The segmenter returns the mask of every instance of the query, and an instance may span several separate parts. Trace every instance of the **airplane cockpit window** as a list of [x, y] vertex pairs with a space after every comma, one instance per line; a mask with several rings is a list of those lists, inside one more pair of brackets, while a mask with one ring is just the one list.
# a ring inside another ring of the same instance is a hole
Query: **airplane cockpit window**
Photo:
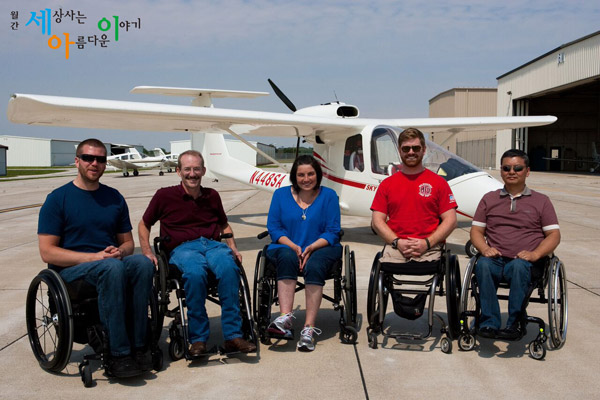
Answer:
[[423, 163], [425, 167], [443, 177], [447, 181], [466, 174], [480, 171], [480, 169], [465, 160], [459, 158], [453, 154], [434, 143], [428, 141], [426, 152], [424, 156]]
[[344, 151], [344, 168], [349, 171], [363, 172], [364, 168], [364, 162], [362, 140], [362, 134], [358, 134], [348, 138], [346, 141]]
[[400, 159], [397, 147], [397, 136], [392, 129], [386, 128], [377, 128], [372, 132], [371, 147], [371, 157], [372, 171], [377, 174], [390, 175], [390, 168], [400, 164]]

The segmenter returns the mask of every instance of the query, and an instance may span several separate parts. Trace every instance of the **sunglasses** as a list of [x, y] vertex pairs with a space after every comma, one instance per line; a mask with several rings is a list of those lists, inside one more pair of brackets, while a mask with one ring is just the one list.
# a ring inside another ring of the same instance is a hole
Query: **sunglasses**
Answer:
[[510, 172], [512, 168], [513, 171], [514, 169], [514, 172], [520, 172], [524, 170], [525, 168], [525, 166], [521, 165], [509, 166], [511, 165], [505, 165], [501, 167], [502, 171], [506, 172]]
[[414, 146], [401, 146], [401, 148], [400, 148], [403, 153], [407, 153], [412, 149], [413, 152], [417, 153], [421, 151], [423, 146], [417, 145]]
[[103, 164], [107, 162], [107, 156], [101, 156], [86, 154], [82, 154], [77, 156], [79, 159], [84, 161], [88, 163], [93, 163], [95, 159], [98, 163]]

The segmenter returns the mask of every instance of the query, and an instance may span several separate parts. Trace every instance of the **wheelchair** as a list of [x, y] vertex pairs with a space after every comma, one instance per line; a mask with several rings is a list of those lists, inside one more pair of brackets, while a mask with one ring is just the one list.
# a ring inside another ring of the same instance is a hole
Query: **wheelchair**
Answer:
[[[67, 365], [70, 359], [73, 343], [89, 344], [95, 353], [86, 355], [77, 367], [85, 388], [93, 385], [90, 360], [99, 360], [105, 370], [109, 352], [108, 338], [100, 322], [98, 307], [98, 296], [94, 287], [83, 280], [65, 283], [59, 274], [51, 269], [44, 269], [31, 281], [26, 298], [26, 324], [29, 341], [34, 354], [40, 365], [44, 370], [55, 373], [61, 372]], [[148, 327], [153, 365], [153, 370], [160, 371], [163, 365], [163, 353], [158, 347], [159, 332], [162, 329], [157, 320], [158, 308], [155, 290], [149, 300], [148, 311]]]
[[[564, 265], [555, 255], [538, 260], [531, 268], [531, 283], [527, 292], [521, 308], [521, 314], [517, 321], [520, 335], [512, 340], [521, 340], [526, 334], [526, 327], [528, 323], [534, 323], [538, 325], [538, 335], [529, 343], [528, 348], [531, 357], [537, 360], [543, 360], [546, 354], [546, 343], [549, 335], [551, 345], [555, 349], [561, 348], [566, 340], [568, 320], [568, 306], [567, 283]], [[479, 289], [474, 272], [480, 254], [470, 259], [465, 272], [460, 301], [460, 333], [458, 341], [459, 348], [464, 351], [471, 351], [475, 347], [481, 311], [480, 306]], [[548, 304], [548, 324], [549, 334], [546, 333], [546, 323], [540, 318], [527, 315], [526, 308], [530, 302]], [[508, 300], [508, 294], [498, 293], [498, 300]], [[500, 288], [509, 289], [509, 286], [504, 282], [500, 282]], [[537, 291], [537, 297], [531, 296]]]
[[[185, 297], [182, 274], [176, 266], [168, 263], [169, 255], [162, 244], [169, 241], [169, 238], [155, 237], [154, 242], [154, 247], [158, 262], [158, 271], [155, 277], [155, 284], [158, 290], [158, 319], [161, 327], [163, 326], [164, 318], [168, 317], [173, 319], [169, 326], [169, 346], [168, 350], [170, 358], [174, 361], [184, 358], [189, 361], [217, 354], [229, 356], [236, 353], [226, 353], [222, 347], [211, 349], [206, 353], [196, 357], [192, 356], [189, 351], [189, 336]], [[247, 278], [243, 266], [238, 264], [240, 272], [239, 292], [240, 310], [242, 321], [242, 334], [245, 339], [257, 345], [258, 343], [254, 320], [252, 314], [249, 288]], [[215, 276], [209, 271], [208, 275], [207, 300], [220, 306], [217, 287], [218, 282]], [[174, 290], [177, 301], [176, 306], [169, 309], [170, 295]], [[223, 234], [220, 239], [232, 238], [232, 234]]]
[[[355, 259], [354, 252], [350, 250], [349, 246], [345, 245], [343, 249], [343, 256], [332, 265], [325, 280], [333, 280], [334, 290], [334, 297], [323, 294], [322, 298], [332, 303], [335, 311], [340, 311], [339, 325], [340, 329], [339, 339], [345, 344], [355, 344], [358, 338], [357, 323], [357, 304]], [[257, 329], [260, 340], [263, 344], [269, 344], [271, 338], [268, 332], [268, 327], [271, 322], [272, 316], [271, 309], [273, 304], [278, 305], [277, 273], [276, 266], [267, 260], [266, 253], [268, 244], [257, 255], [254, 279], [253, 302], [255, 319], [257, 323]], [[304, 283], [297, 281], [295, 292], [302, 291], [305, 287]], [[268, 236], [268, 230], [258, 235], [258, 240]], [[340, 239], [344, 233], [340, 232]]]
[[[434, 317], [441, 321], [441, 337], [440, 344], [442, 352], [449, 354], [452, 350], [452, 340], [459, 336], [459, 300], [461, 289], [460, 269], [457, 257], [442, 247], [440, 259], [431, 262], [381, 263], [382, 251], [376, 255], [371, 270], [368, 290], [367, 307], [367, 314], [369, 325], [367, 329], [368, 344], [371, 349], [378, 349], [378, 335], [382, 334], [386, 338], [409, 341], [422, 340], [429, 338], [432, 334]], [[384, 330], [384, 322], [388, 301], [391, 295], [395, 313], [401, 317], [410, 320], [414, 320], [421, 317], [428, 295], [428, 333], [393, 332]], [[435, 295], [446, 297], [447, 322], [438, 314], [434, 312]]]

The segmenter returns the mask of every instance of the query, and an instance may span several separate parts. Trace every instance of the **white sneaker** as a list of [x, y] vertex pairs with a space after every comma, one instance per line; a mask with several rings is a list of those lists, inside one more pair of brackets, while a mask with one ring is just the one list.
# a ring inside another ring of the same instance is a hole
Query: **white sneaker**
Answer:
[[301, 337], [297, 344], [297, 348], [301, 351], [307, 351], [305, 352], [313, 351], [315, 347], [315, 340], [313, 334], [321, 335], [322, 331], [315, 327], [305, 326], [301, 332]]
[[292, 329], [293, 323], [292, 319], [295, 318], [292, 312], [277, 317], [268, 327], [267, 330], [270, 336], [289, 340], [294, 338], [293, 331]]

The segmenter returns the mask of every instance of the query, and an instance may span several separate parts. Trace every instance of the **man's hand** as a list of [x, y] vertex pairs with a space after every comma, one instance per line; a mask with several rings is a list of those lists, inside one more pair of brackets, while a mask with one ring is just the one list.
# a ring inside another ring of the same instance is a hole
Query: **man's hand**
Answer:
[[150, 250], [145, 251], [143, 250], [142, 252], [144, 256], [145, 256], [152, 261], [155, 266], [159, 265], [156, 257], [154, 253]]
[[517, 254], [517, 258], [533, 263], [539, 260], [540, 258], [535, 251], [530, 251], [522, 250]]
[[406, 251], [403, 251], [403, 255], [407, 258], [414, 257], [419, 257], [427, 251], [427, 244], [425, 239], [412, 238], [406, 238]]
[[492, 247], [488, 247], [487, 249], [483, 250], [483, 252], [481, 254], [486, 257], [491, 258], [501, 257], [502, 255], [502, 253], [498, 250], [497, 249]]
[[121, 260], [123, 256], [122, 252], [121, 251], [118, 247], [112, 246], [108, 246], [102, 251], [98, 253], [101, 254], [103, 259], [111, 258], [115, 258]]
[[234, 257], [241, 265], [242, 263], [242, 256], [240, 252], [236, 249], [234, 250], [232, 250]]

